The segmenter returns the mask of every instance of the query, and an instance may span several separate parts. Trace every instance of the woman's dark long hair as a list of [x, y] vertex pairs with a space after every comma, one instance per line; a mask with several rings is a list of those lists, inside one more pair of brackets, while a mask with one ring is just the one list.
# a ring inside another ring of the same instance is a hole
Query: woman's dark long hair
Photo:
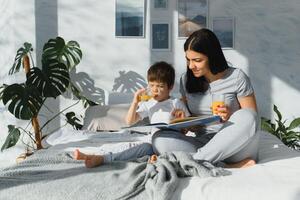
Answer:
[[[208, 58], [209, 67], [212, 74], [216, 74], [222, 72], [228, 68], [228, 65], [222, 51], [220, 43], [218, 39], [214, 33], [208, 29], [203, 28], [196, 31], [191, 34], [187, 39], [184, 44], [184, 51], [190, 50], [206, 55]], [[191, 71], [187, 65], [187, 78], [185, 86], [188, 93], [204, 92], [207, 91], [209, 85], [207, 81], [204, 76], [200, 77], [194, 77], [192, 70]]]

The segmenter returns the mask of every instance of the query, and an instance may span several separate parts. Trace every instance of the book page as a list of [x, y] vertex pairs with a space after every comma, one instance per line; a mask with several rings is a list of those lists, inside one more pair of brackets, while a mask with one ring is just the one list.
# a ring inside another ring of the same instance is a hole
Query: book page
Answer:
[[159, 128], [168, 128], [178, 130], [183, 129], [181, 128], [186, 128], [196, 126], [206, 126], [211, 124], [220, 123], [221, 121], [221, 120], [220, 116], [219, 116], [209, 115], [211, 116], [207, 116], [191, 117], [189, 118], [184, 121], [176, 121], [176, 123], [169, 124], [168, 126], [156, 126]]
[[188, 117], [184, 118], [177, 118], [170, 121], [170, 124], [174, 124], [175, 123], [187, 121], [199, 118], [202, 118], [200, 117]]

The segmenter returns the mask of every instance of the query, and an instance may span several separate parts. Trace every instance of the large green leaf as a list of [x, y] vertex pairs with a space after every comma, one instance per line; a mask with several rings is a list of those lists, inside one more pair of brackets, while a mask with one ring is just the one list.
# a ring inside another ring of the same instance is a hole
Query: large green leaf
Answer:
[[7, 86], [8, 85], [4, 84], [0, 87], [0, 100], [1, 102], [4, 90]]
[[288, 128], [288, 130], [291, 130], [295, 128], [300, 126], [300, 118], [295, 118], [297, 119], [294, 119], [291, 123]]
[[282, 132], [280, 133], [286, 134], [287, 132], [287, 127], [283, 124], [285, 123], [277, 120], [276, 121], [278, 126], [276, 130], [277, 131]]
[[13, 115], [19, 119], [29, 120], [30, 119], [37, 114], [42, 105], [43, 101], [40, 94], [35, 87], [27, 87], [26, 88], [24, 84], [15, 84], [8, 86], [4, 89], [2, 98], [4, 105], [9, 104], [8, 109]]
[[297, 140], [298, 139], [298, 135], [297, 132], [290, 131], [290, 133], [289, 131], [286, 135], [286, 138], [291, 138]]
[[15, 58], [15, 59], [14, 63], [12, 67], [9, 71], [9, 75], [10, 75], [19, 71], [24, 57], [26, 55], [31, 51], [33, 50], [32, 47], [33, 46], [29, 43], [25, 42], [24, 45], [24, 47], [20, 47], [22, 48], [18, 49], [17, 54]]
[[29, 72], [26, 74], [27, 78], [26, 85], [34, 87], [36, 87], [43, 97], [51, 97], [55, 98], [64, 92], [65, 92], [69, 85], [70, 81], [69, 72], [67, 68], [64, 64], [57, 61], [58, 60], [54, 60], [50, 59], [52, 60], [46, 60], [41, 71], [39, 68], [31, 68]]
[[76, 41], [69, 41], [66, 45], [64, 39], [60, 37], [56, 37], [55, 39], [51, 39], [44, 45], [42, 59], [44, 63], [45, 60], [52, 59], [56, 59], [65, 64], [68, 68], [70, 70], [77, 65], [80, 61], [82, 57], [82, 52], [79, 45]]
[[74, 112], [69, 112], [66, 114], [67, 122], [71, 125], [72, 125], [74, 129], [79, 130], [84, 126], [78, 122], [80, 122], [80, 120], [76, 117]]
[[276, 105], [274, 105], [273, 108], [274, 111], [277, 115], [279, 121], [283, 120], [282, 119], [282, 116]]
[[261, 129], [271, 133], [274, 133], [275, 131], [274, 127], [273, 129], [272, 126], [273, 124], [274, 126], [274, 124], [270, 122], [272, 121], [263, 117], [261, 117]]
[[1, 152], [2, 151], [5, 149], [9, 148], [13, 146], [16, 146], [14, 145], [18, 142], [21, 132], [20, 134], [20, 130], [13, 125], [8, 125], [9, 133], [4, 143], [1, 148]]

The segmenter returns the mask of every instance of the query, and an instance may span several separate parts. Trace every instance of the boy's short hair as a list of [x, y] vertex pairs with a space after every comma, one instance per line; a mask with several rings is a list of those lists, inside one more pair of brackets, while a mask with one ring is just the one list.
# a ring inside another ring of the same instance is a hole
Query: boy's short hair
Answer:
[[163, 61], [159, 62], [154, 63], [148, 70], [147, 75], [148, 82], [149, 81], [155, 81], [163, 83], [166, 83], [168, 87], [169, 88], [173, 87], [175, 79], [175, 70], [172, 65], [167, 63]]

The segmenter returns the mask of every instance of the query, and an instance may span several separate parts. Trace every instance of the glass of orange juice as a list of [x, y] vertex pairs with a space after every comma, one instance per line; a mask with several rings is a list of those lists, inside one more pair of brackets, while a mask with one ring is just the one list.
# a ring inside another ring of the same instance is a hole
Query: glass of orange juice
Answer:
[[143, 92], [140, 96], [140, 101], [147, 101], [151, 99], [152, 97], [151, 91], [150, 88], [148, 88], [144, 91], [146, 92]]
[[217, 107], [220, 106], [226, 105], [225, 104], [225, 95], [223, 94], [212, 94], [212, 111], [213, 115], [217, 115], [218, 114]]

